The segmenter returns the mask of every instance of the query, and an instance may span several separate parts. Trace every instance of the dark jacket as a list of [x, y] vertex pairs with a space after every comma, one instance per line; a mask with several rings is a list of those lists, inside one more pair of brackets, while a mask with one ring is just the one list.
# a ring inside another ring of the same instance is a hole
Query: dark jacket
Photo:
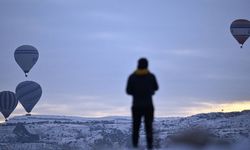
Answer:
[[127, 94], [132, 95], [133, 97], [133, 107], [153, 107], [152, 97], [154, 94], [157, 89], [158, 91], [158, 85], [156, 79], [156, 78], [153, 74], [148, 71], [147, 73], [142, 74], [138, 74], [135, 72], [129, 76], [126, 90]]

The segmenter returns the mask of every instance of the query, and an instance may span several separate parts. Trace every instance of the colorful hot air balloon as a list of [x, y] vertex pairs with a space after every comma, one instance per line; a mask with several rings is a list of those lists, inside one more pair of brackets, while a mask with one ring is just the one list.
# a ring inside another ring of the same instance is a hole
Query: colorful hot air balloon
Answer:
[[7, 122], [7, 119], [12, 112], [13, 112], [16, 107], [18, 103], [18, 100], [16, 98], [15, 93], [14, 93], [10, 91], [2, 91], [4, 92], [0, 92], [0, 112], [2, 113], [6, 120]]
[[233, 21], [230, 27], [231, 32], [233, 36], [239, 43], [240, 45], [241, 43], [241, 49], [243, 45], [250, 35], [250, 21], [243, 19], [239, 19], [234, 21]]
[[17, 87], [16, 88], [16, 97], [17, 99], [22, 105], [26, 111], [26, 112], [30, 113], [41, 97], [42, 93], [42, 89], [40, 85], [37, 83], [33, 81], [26, 81], [19, 83]]
[[26, 77], [27, 77], [27, 74], [35, 64], [37, 61], [39, 57], [39, 53], [37, 49], [35, 47], [28, 45], [24, 45], [19, 47], [15, 50], [14, 56], [17, 63], [24, 72]]

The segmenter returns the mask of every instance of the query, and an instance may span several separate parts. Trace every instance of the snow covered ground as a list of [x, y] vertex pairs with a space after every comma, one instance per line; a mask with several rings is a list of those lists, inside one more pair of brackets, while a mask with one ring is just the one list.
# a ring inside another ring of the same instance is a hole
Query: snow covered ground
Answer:
[[[11, 119], [8, 122], [0, 124], [0, 150], [38, 150], [42, 149], [51, 150], [78, 150], [119, 149], [124, 150], [131, 149], [131, 122], [130, 117], [115, 117], [93, 118], [87, 118], [67, 116], [33, 115], [31, 116], [18, 116]], [[202, 149], [207, 150], [249, 150], [250, 144], [250, 111], [242, 111], [244, 112], [221, 113], [198, 114], [190, 117], [180, 118], [156, 118], [154, 124], [154, 138], [155, 149], [164, 150], [198, 150]], [[145, 149], [145, 135], [143, 126], [142, 125], [140, 141], [140, 149]]]

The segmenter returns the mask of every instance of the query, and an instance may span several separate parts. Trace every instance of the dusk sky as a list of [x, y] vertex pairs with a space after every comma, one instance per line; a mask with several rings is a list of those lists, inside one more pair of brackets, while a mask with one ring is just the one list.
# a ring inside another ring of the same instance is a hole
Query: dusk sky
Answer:
[[[230, 32], [230, 24], [237, 19], [250, 19], [250, 0], [141, 0], [137, 1], [127, 0], [123, 1], [113, 0], [24, 0], [0, 0], [0, 91], [15, 91], [16, 86], [22, 81], [31, 80], [40, 84], [43, 90], [43, 94], [40, 100], [33, 110], [32, 114], [68, 115], [91, 117], [110, 116], [129, 116], [132, 98], [125, 93], [125, 88], [128, 76], [136, 69], [137, 61], [141, 56], [149, 59], [149, 70], [156, 75], [160, 88], [154, 97], [156, 117], [169, 116], [186, 116], [198, 113], [218, 111], [224, 110], [229, 111], [250, 109], [250, 40], [247, 41], [242, 49]], [[32, 69], [27, 79], [13, 57], [15, 49], [22, 45], [32, 45], [38, 49], [40, 55], [37, 63]], [[20, 103], [11, 116], [26, 114]], [[4, 117], [0, 115], [0, 122]]]

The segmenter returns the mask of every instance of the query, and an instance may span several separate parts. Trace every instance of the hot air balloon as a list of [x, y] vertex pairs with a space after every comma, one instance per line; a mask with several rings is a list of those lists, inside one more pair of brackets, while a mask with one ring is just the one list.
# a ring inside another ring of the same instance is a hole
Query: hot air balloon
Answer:
[[19, 83], [17, 87], [16, 88], [16, 97], [17, 99], [22, 105], [28, 114], [29, 116], [30, 114], [30, 113], [41, 97], [42, 93], [42, 89], [40, 85], [37, 83], [33, 81], [25, 81], [20, 83]]
[[24, 72], [26, 77], [27, 77], [27, 74], [35, 64], [37, 61], [39, 57], [39, 53], [37, 49], [34, 47], [30, 45], [23, 45], [19, 47], [15, 50], [14, 56], [17, 63]]
[[234, 21], [233, 21], [230, 27], [231, 32], [233, 36], [239, 43], [240, 44], [242, 49], [243, 45], [250, 35], [250, 21], [243, 19], [239, 19]]
[[7, 121], [7, 119], [12, 112], [13, 112], [16, 107], [18, 103], [18, 100], [16, 98], [15, 93], [14, 93], [10, 91], [3, 91], [1, 92], [0, 93], [0, 111], [3, 115], [5, 117], [5, 121]]

